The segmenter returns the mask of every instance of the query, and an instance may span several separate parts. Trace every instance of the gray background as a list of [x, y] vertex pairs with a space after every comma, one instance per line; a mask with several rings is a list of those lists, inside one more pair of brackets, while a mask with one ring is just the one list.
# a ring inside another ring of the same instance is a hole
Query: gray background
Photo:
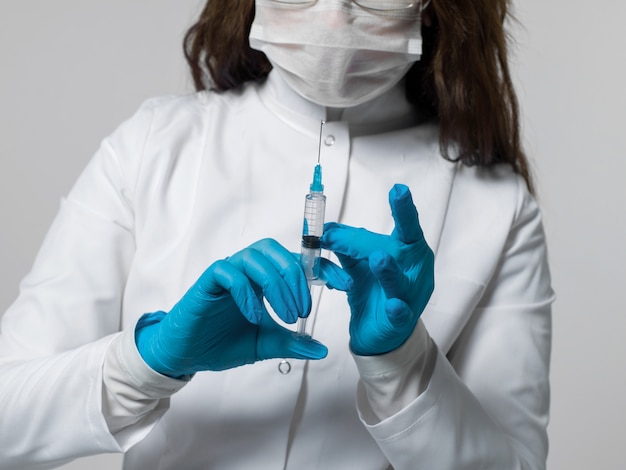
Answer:
[[[522, 107], [526, 147], [533, 159], [549, 242], [554, 284], [559, 298], [554, 309], [553, 391], [550, 469], [625, 469], [623, 424], [626, 420], [625, 346], [626, 316], [626, 210], [626, 133], [622, 130], [626, 105], [626, 61], [622, 31], [626, 3], [614, 1], [555, 0], [518, 2], [513, 67]], [[27, 272], [62, 198], [102, 140], [147, 97], [191, 91], [180, 47], [182, 36], [200, 9], [202, 0], [115, 0], [86, 2], [78, 0], [1, 0], [0, 13], [0, 313], [16, 297], [19, 281]], [[119, 469], [121, 456], [98, 456], [76, 461], [63, 469]]]

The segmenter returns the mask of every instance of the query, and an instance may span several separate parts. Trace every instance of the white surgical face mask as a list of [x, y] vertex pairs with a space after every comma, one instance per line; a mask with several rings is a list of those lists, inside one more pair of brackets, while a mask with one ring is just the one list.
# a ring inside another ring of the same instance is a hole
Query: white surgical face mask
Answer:
[[398, 83], [412, 64], [421, 57], [421, 7], [381, 13], [366, 9], [349, 0], [322, 0], [304, 8], [271, 0], [256, 0], [256, 13], [250, 35], [250, 46], [265, 53], [271, 63], [289, 85], [303, 97], [318, 104], [331, 107], [346, 107], [355, 106], [377, 97]]

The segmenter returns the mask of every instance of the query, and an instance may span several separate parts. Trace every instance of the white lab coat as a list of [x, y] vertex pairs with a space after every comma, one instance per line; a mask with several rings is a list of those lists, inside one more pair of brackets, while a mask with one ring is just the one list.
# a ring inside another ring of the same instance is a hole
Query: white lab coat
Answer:
[[220, 373], [200, 372], [185, 386], [154, 373], [160, 399], [149, 403], [130, 425], [112, 435], [103, 408], [103, 364], [112, 347], [124, 334], [130, 339], [136, 319], [143, 313], [170, 309], [207, 266], [267, 236], [298, 252], [304, 201], [317, 155], [319, 125], [325, 110], [298, 97], [273, 73], [264, 84], [251, 84], [242, 91], [219, 94], [210, 92], [151, 100], [107, 138], [62, 205], [15, 303], [3, 317], [0, 344], [0, 469], [48, 468], [41, 462], [60, 463], [85, 454], [127, 451], [125, 469], [246, 469], [310, 468], [407, 469], [540, 469], [546, 464], [552, 290], [539, 209], [520, 178], [507, 167], [486, 170], [454, 164], [440, 157], [436, 125], [427, 123], [402, 129], [411, 119], [398, 87], [375, 101], [344, 112], [344, 120], [325, 124], [322, 152], [327, 209], [326, 218], [384, 233], [394, 229], [386, 195], [395, 182], [409, 185], [429, 244], [435, 253], [436, 289], [421, 319], [437, 346], [434, 369], [426, 390], [406, 407], [380, 423], [371, 415], [348, 344], [349, 310], [343, 292], [323, 290], [310, 321], [314, 336], [329, 347], [329, 357], [320, 361], [289, 360], [290, 373], [281, 374], [278, 358]]

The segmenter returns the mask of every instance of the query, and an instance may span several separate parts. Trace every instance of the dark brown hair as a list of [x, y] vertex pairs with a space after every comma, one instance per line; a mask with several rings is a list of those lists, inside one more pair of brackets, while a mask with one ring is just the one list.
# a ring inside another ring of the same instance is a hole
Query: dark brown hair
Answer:
[[[407, 95], [412, 102], [431, 111], [438, 120], [440, 145], [443, 156], [451, 160], [459, 160], [466, 164], [487, 167], [500, 163], [509, 163], [524, 179], [532, 191], [532, 179], [520, 140], [518, 104], [508, 66], [508, 38], [505, 31], [505, 23], [509, 16], [509, 0], [433, 0], [424, 13], [422, 59], [412, 67], [407, 76]], [[254, 0], [208, 0], [197, 22], [188, 30], [184, 40], [184, 51], [197, 90], [212, 88], [222, 91], [238, 87], [247, 81], [261, 79], [269, 73], [271, 66], [264, 54], [249, 47], [248, 36], [254, 16]]]

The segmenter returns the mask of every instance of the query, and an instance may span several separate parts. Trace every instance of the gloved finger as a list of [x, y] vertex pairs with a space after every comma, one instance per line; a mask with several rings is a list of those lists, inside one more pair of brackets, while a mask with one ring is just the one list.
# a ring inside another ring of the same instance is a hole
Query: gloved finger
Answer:
[[410, 244], [423, 239], [423, 233], [419, 221], [418, 213], [412, 199], [412, 196], [408, 187], [401, 184], [395, 184], [389, 193], [389, 201], [395, 225], [392, 235], [392, 237], [397, 239], [406, 244]]
[[[382, 250], [390, 252], [395, 250], [393, 242], [389, 236], [375, 233], [362, 228], [357, 228], [334, 222], [330, 222], [325, 224], [321, 242], [322, 248], [330, 250], [339, 256], [343, 256], [344, 260], [350, 258], [357, 261], [367, 259], [372, 252], [376, 250]], [[345, 266], [342, 261], [342, 266], [347, 267]]]
[[378, 281], [384, 292], [387, 298], [404, 298], [408, 288], [408, 281], [402, 269], [393, 257], [387, 253], [382, 251], [376, 251], [371, 254], [369, 260], [369, 266], [371, 271]]
[[265, 308], [259, 300], [248, 278], [236, 267], [224, 260], [220, 260], [212, 264], [200, 277], [179, 303], [184, 305], [185, 311], [201, 317], [206, 311], [208, 302], [218, 300], [222, 295], [230, 294], [238, 308], [247, 320], [254, 324], [259, 324], [264, 314]]
[[341, 254], [342, 253], [335, 253], [339, 261], [342, 268], [343, 269], [348, 273], [350, 273], [351, 268], [352, 268], [362, 260], [350, 258], [349, 256]]
[[267, 238], [253, 243], [250, 247], [259, 251], [265, 255], [278, 271], [289, 287], [292, 294], [297, 304], [302, 306], [302, 311], [309, 313], [311, 306], [311, 301], [309, 289], [307, 281], [303, 271], [299, 256], [295, 259], [292, 253], [275, 240]]
[[385, 301], [383, 314], [377, 316], [375, 323], [370, 329], [370, 334], [367, 340], [351, 338], [350, 347], [355, 354], [366, 356], [384, 354], [393, 351], [402, 345], [410, 335], [414, 328], [417, 322], [417, 318], [406, 303], [399, 299], [392, 298]]
[[331, 261], [325, 258], [320, 258], [320, 277], [326, 284], [327, 288], [343, 291], [349, 291], [353, 285], [353, 281], [350, 275], [344, 270]]
[[[394, 298], [389, 298], [385, 304], [385, 311], [389, 323], [399, 330], [404, 330], [407, 323], [416, 322], [414, 313], [410, 308], [408, 304], [400, 299]], [[412, 328], [410, 330], [412, 333]]]
[[268, 301], [278, 316], [284, 321], [288, 323], [294, 323], [299, 315], [303, 314], [302, 303], [296, 299], [292, 290], [293, 286], [288, 283], [274, 265], [264, 254], [257, 250], [252, 248], [246, 248], [226, 260], [235, 267], [262, 291], [263, 295]]
[[328, 350], [324, 345], [310, 337], [298, 337], [292, 331], [288, 330], [277, 324], [273, 324], [266, 327], [260, 328], [257, 337], [257, 356], [258, 360], [278, 358], [313, 359], [315, 360], [322, 359], [327, 356]]
[[[329, 288], [344, 291], [351, 289], [353, 282], [351, 276], [340, 267], [327, 258], [321, 257], [320, 260], [320, 284], [324, 284]], [[299, 262], [301, 267], [302, 265], [300, 262], [301, 258], [301, 254], [297, 253], [292, 253], [292, 257]]]

